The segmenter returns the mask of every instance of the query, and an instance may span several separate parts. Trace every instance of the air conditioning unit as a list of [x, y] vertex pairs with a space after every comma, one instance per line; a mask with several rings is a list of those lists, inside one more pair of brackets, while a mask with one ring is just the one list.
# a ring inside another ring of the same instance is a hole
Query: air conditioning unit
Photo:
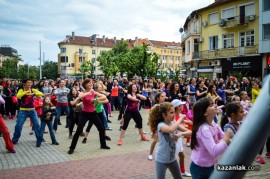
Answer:
[[215, 60], [214, 63], [216, 65], [220, 65], [220, 63], [221, 65], [220, 60]]
[[209, 63], [208, 61], [208, 66], [214, 66], [214, 64], [211, 60]]
[[203, 42], [203, 37], [201, 37], [197, 40], [200, 42]]
[[208, 25], [208, 22], [207, 21], [203, 21], [202, 24], [203, 28], [204, 27]]
[[255, 19], [255, 15], [249, 15], [251, 16], [247, 16], [246, 19], [249, 21], [251, 21]]
[[218, 24], [220, 27], [224, 27], [226, 24], [226, 20], [222, 19]]

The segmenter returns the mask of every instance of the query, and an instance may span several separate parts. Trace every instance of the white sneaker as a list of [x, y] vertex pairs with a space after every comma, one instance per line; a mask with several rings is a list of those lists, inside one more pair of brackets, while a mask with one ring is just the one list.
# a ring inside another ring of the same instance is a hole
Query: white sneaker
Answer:
[[147, 132], [145, 131], [142, 132], [145, 134], [147, 134]]
[[185, 144], [187, 145], [185, 146], [190, 147], [190, 143], [189, 142]]
[[182, 176], [191, 177], [191, 174], [187, 172], [183, 172], [185, 173], [181, 173]]
[[153, 156], [152, 155], [148, 155], [148, 160], [152, 161], [153, 160]]

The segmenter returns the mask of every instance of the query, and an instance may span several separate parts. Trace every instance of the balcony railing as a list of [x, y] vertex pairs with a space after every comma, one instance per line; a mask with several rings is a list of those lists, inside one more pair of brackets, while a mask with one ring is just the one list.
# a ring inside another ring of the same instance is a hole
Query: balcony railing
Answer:
[[192, 52], [192, 59], [197, 60], [199, 60], [199, 52]]
[[199, 53], [199, 57], [201, 60], [206, 59], [214, 59], [221, 58], [232, 57], [245, 56], [258, 54], [258, 45], [254, 45], [254, 46], [234, 47], [235, 48], [223, 49], [214, 50], [200, 51]]
[[250, 15], [248, 16], [238, 16], [232, 17], [229, 19], [221, 19], [218, 24], [221, 27], [225, 29], [228, 28], [232, 28], [237, 27], [242, 25], [246, 25], [251, 22], [254, 21], [256, 16], [254, 15]]
[[182, 42], [187, 38], [192, 35], [199, 34], [201, 34], [201, 29], [197, 28], [199, 29], [193, 29], [187, 30], [182, 34], [181, 38], [181, 42]]

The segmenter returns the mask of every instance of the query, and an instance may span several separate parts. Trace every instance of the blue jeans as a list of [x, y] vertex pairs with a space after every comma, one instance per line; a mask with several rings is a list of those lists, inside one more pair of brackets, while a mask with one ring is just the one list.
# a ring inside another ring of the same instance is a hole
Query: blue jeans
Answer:
[[108, 126], [108, 122], [105, 110], [103, 106], [102, 107], [103, 121], [105, 129], [106, 129], [110, 126]]
[[169, 163], [161, 163], [156, 161], [156, 169], [157, 179], [165, 179], [166, 171], [168, 167], [170, 171], [173, 176], [174, 179], [182, 179], [182, 176], [181, 175], [179, 166], [177, 160], [173, 161], [175, 162]]
[[192, 179], [208, 179], [213, 171], [214, 170], [214, 166], [208, 167], [202, 167], [197, 165], [192, 161], [190, 166], [190, 170], [192, 177]]
[[60, 119], [60, 116], [63, 109], [68, 117], [69, 113], [69, 106], [56, 106], [56, 115], [53, 126], [53, 129], [56, 131], [58, 127], [58, 123]]
[[18, 114], [17, 121], [16, 120], [15, 130], [13, 136], [12, 141], [14, 144], [17, 143], [21, 135], [22, 128], [24, 124], [27, 117], [31, 117], [29, 118], [31, 119], [33, 124], [33, 128], [35, 132], [36, 140], [37, 138], [37, 143], [41, 143], [43, 139], [40, 136], [40, 127], [37, 114], [35, 110], [20, 110]]
[[53, 144], [57, 142], [54, 134], [53, 128], [52, 121], [48, 121], [48, 122], [41, 121], [41, 125], [40, 129], [41, 133], [40, 135], [42, 138], [43, 140], [43, 136], [46, 125], [48, 126], [50, 134], [51, 139]]

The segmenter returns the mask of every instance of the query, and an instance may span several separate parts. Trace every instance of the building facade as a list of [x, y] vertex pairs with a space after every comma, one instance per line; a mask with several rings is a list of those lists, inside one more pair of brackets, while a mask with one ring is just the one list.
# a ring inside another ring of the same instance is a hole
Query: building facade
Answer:
[[[89, 37], [76, 36], [73, 31], [71, 36], [66, 36], [66, 39], [58, 43], [60, 49], [60, 53], [58, 55], [58, 73], [62, 76], [75, 76], [79, 77], [82, 73], [81, 74], [80, 68], [83, 62], [91, 60], [94, 64], [95, 68], [95, 75], [102, 75], [102, 71], [99, 67], [99, 62], [95, 59], [105, 51], [111, 50], [120, 40], [117, 40], [115, 36], [113, 39], [106, 38], [104, 35], [102, 38], [98, 38], [96, 34]], [[136, 45], [140, 45], [144, 44], [148, 45], [149, 52], [156, 53], [159, 57], [159, 63], [161, 63], [162, 69], [175, 71], [181, 69], [181, 59], [182, 53], [180, 43], [172, 42], [157, 41], [145, 39], [140, 39], [136, 37], [135, 40], [129, 39], [125, 40], [128, 44], [128, 48], [132, 48]]]
[[[240, 1], [226, 0], [218, 0], [208, 6], [192, 12], [185, 22], [184, 31], [181, 41], [184, 45], [185, 53], [185, 61], [187, 68], [190, 72], [191, 76], [202, 76], [210, 78], [215, 78], [231, 76], [236, 76], [241, 78], [243, 76], [262, 76], [263, 62], [262, 56], [259, 52], [259, 1], [239, 0]], [[187, 36], [188, 32], [192, 32], [191, 35]], [[192, 73], [194, 69], [197, 73]]]
[[259, 53], [262, 54], [263, 62], [263, 74], [264, 76], [268, 74], [270, 74], [270, 1], [266, 0], [260, 0], [259, 3], [259, 16], [261, 17], [259, 23]]

